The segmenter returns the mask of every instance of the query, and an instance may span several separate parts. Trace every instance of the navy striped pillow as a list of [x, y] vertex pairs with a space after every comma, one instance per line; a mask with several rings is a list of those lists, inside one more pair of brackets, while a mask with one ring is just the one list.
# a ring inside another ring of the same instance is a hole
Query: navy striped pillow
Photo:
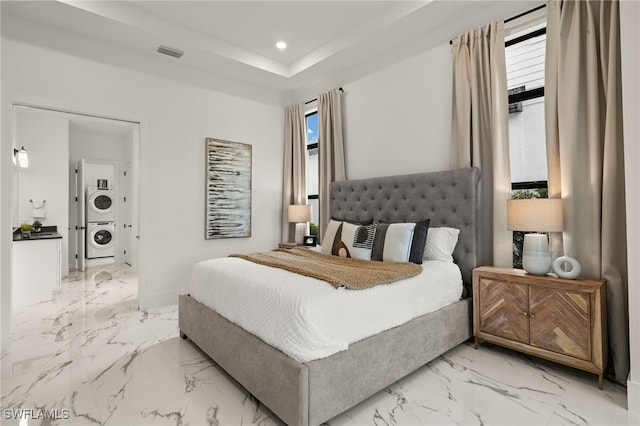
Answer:
[[430, 218], [416, 223], [378, 223], [372, 249], [371, 260], [401, 262], [412, 262], [418, 264], [422, 264], [423, 256], [426, 243], [429, 223], [430, 223]]

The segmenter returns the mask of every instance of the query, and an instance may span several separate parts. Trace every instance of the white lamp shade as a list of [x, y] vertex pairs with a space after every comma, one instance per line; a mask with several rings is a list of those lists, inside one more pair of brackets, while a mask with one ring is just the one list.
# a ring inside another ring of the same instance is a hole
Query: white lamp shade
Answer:
[[562, 199], [557, 199], [531, 198], [533, 199], [516, 199], [507, 201], [507, 215], [508, 229], [516, 231], [555, 232], [561, 232], [563, 229], [563, 216]]
[[288, 205], [288, 222], [295, 223], [301, 223], [308, 222], [311, 218], [311, 205], [303, 205]]

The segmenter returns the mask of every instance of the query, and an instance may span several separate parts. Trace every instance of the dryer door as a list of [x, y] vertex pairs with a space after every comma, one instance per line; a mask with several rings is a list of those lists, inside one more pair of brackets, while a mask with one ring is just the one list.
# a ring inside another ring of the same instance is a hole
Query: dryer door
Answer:
[[91, 196], [89, 205], [92, 210], [96, 213], [101, 214], [107, 214], [113, 211], [113, 203], [112, 194], [108, 193], [102, 193], [98, 191]]

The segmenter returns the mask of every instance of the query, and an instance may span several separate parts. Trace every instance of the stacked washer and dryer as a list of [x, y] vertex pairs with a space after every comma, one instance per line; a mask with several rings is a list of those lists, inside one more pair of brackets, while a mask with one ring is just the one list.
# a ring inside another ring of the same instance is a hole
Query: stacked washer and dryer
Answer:
[[115, 257], [115, 222], [116, 200], [113, 189], [108, 187], [107, 180], [99, 179], [97, 187], [91, 187], [87, 189], [86, 204], [86, 228], [87, 232], [86, 243], [86, 259], [92, 259], [110, 257]]

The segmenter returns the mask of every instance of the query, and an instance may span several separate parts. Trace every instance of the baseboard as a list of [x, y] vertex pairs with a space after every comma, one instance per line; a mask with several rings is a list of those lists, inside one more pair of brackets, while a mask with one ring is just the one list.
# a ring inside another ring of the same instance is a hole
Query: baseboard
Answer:
[[628, 412], [640, 415], [640, 382], [635, 382], [628, 378], [627, 385]]

